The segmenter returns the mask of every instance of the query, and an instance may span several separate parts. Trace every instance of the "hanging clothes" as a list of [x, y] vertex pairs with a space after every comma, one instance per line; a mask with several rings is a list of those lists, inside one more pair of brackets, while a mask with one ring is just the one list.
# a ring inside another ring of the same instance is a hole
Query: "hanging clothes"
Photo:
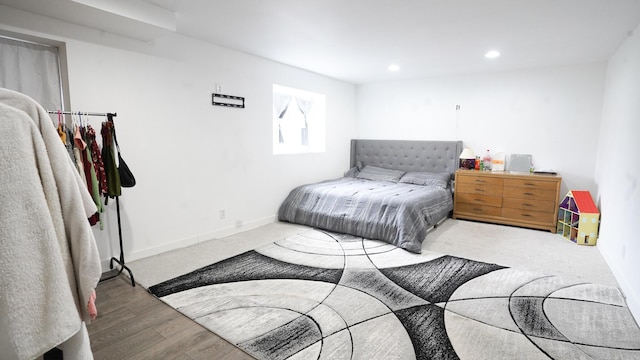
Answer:
[[74, 148], [73, 133], [70, 127], [65, 127], [65, 139], [66, 137], [65, 147], [67, 150], [69, 156], [74, 164], [76, 163], [74, 151]]
[[121, 182], [118, 168], [115, 160], [114, 143], [114, 139], [113, 135], [114, 131], [114, 125], [112, 121], [102, 122], [102, 127], [101, 131], [103, 148], [102, 149], [102, 157], [103, 157], [107, 181], [107, 191], [103, 192], [104, 195], [112, 198], [121, 195]]
[[83, 160], [81, 153], [85, 151], [86, 147], [86, 144], [83, 139], [80, 131], [80, 127], [76, 124], [74, 124], [73, 134], [73, 143], [74, 141], [73, 151], [75, 160], [75, 164], [78, 171], [84, 184], [88, 189], [88, 185], [86, 179]]
[[57, 128], [58, 134], [63, 144], [66, 144], [66, 133], [64, 129], [62, 118], [62, 115], [60, 111], [58, 111], [58, 117]]
[[[92, 226], [100, 222], [100, 214], [104, 209], [100, 206], [101, 202], [96, 173], [91, 153], [91, 148], [88, 142], [87, 145], [81, 154], [86, 180], [88, 192], [90, 194], [97, 209], [96, 213], [89, 217], [89, 222]], [[81, 134], [84, 133], [83, 137], [87, 142], [86, 132], [84, 128], [81, 128]]]
[[64, 117], [60, 111], [58, 111], [57, 131], [59, 136], [69, 155], [72, 160], [75, 164], [75, 155], [73, 151], [73, 135], [71, 130], [67, 126], [65, 120], [64, 122]]
[[86, 137], [90, 146], [91, 152], [91, 156], [95, 171], [97, 180], [99, 193], [103, 193], [107, 191], [107, 181], [104, 164], [102, 158], [100, 149], [98, 144], [96, 140], [96, 134], [94, 129], [89, 125], [87, 128]]
[[98, 145], [96, 141], [96, 137], [95, 130], [88, 124], [85, 135], [85, 138], [88, 145], [85, 151], [87, 152], [91, 163], [90, 172], [92, 186], [92, 190], [91, 194], [98, 209], [98, 211], [95, 215], [99, 224], [100, 230], [104, 230], [104, 225], [100, 214], [104, 212], [104, 205], [103, 207], [101, 196], [103, 189], [106, 190], [106, 177], [103, 163]]
[[50, 349], [66, 341], [83, 347], [73, 349], [83, 359], [93, 359], [84, 321], [91, 321], [87, 306], [100, 278], [102, 269], [94, 234], [85, 219], [96, 210], [63, 146], [60, 146], [60, 138], [47, 113], [39, 104], [23, 94], [0, 88], [0, 163], [14, 165], [0, 177], [0, 224], [0, 263], [4, 264], [0, 281], [3, 296], [0, 297], [0, 350], [3, 357], [22, 359], [37, 358]]

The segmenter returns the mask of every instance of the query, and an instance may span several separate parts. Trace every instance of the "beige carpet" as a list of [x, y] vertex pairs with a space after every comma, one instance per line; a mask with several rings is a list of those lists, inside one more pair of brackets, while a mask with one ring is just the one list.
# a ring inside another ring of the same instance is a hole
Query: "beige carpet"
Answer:
[[[596, 247], [579, 246], [555, 234], [545, 231], [527, 229], [468, 221], [448, 219], [437, 228], [430, 232], [423, 244], [422, 251], [429, 251], [531, 271], [598, 284], [618, 286], [616, 280]], [[278, 240], [307, 231], [309, 227], [278, 222], [219, 239], [216, 239], [128, 263], [133, 272], [137, 282], [146, 287], [156, 284], [213, 263]]]

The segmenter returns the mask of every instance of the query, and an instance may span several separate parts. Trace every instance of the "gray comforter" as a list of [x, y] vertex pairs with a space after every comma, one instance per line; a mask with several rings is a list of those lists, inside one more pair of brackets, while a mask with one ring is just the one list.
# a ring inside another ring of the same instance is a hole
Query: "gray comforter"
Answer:
[[345, 177], [338, 179], [300, 186], [292, 190], [279, 209], [278, 218], [282, 221], [307, 225], [331, 231], [350, 234], [370, 239], [382, 240], [412, 252], [419, 253], [429, 228], [447, 216], [453, 207], [452, 196], [450, 190], [435, 186], [425, 186]]

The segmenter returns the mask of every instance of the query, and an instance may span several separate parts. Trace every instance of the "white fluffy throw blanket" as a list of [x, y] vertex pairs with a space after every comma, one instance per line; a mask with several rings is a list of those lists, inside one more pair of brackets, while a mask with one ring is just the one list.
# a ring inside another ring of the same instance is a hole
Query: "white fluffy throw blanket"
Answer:
[[[0, 358], [32, 359], [70, 339], [83, 328], [82, 321], [88, 321], [87, 303], [100, 278], [101, 267], [95, 239], [87, 219], [96, 210], [45, 110], [32, 99], [16, 92], [0, 88], [0, 339]], [[77, 352], [91, 357], [90, 348]]]

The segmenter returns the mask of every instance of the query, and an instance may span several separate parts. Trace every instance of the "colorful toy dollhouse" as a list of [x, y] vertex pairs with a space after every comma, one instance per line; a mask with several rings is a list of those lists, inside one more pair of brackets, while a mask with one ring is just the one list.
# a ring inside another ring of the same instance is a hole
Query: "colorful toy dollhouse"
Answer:
[[600, 214], [598, 209], [588, 191], [571, 190], [560, 203], [558, 214], [557, 233], [579, 245], [595, 245], [597, 240]]

